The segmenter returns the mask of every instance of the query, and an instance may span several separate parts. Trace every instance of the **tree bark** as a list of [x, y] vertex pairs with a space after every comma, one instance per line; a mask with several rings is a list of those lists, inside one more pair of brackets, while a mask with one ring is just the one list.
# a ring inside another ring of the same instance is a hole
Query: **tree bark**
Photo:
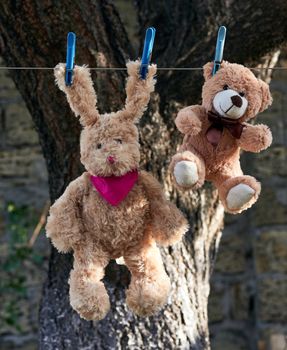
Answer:
[[[227, 0], [214, 1], [200, 0], [171, 0], [167, 1], [163, 0], [156, 1], [148, 0], [136, 0], [139, 11], [139, 19], [142, 28], [152, 25], [158, 28], [156, 43], [153, 54], [159, 66], [186, 67], [202, 67], [204, 63], [213, 59], [214, 55], [217, 32], [220, 25], [224, 25], [228, 28], [224, 52], [224, 59], [233, 62], [254, 66], [268, 53], [275, 50], [286, 41], [287, 24], [285, 19], [287, 14], [287, 4], [285, 0], [264, 1], [256, 0], [231, 1]], [[172, 71], [161, 74], [157, 88], [160, 94], [180, 102], [191, 104], [199, 100], [201, 91], [202, 77], [202, 72], [194, 72], [189, 74], [185, 72]]]
[[[110, 295], [112, 310], [104, 320], [94, 323], [82, 320], [69, 306], [67, 281], [72, 264], [72, 255], [60, 255], [52, 248], [48, 276], [44, 287], [40, 316], [40, 349], [209, 349], [207, 306], [210, 278], [220, 238], [224, 211], [218, 201], [216, 191], [208, 184], [200, 191], [189, 194], [176, 193], [166, 172], [169, 161], [181, 139], [172, 122], [181, 103], [188, 104], [199, 102], [202, 81], [201, 72], [159, 72], [157, 88], [147, 112], [140, 122], [142, 153], [142, 167], [150, 171], [163, 182], [167, 193], [188, 216], [191, 228], [182, 243], [162, 251], [166, 269], [172, 281], [172, 291], [169, 303], [159, 314], [149, 318], [137, 318], [126, 308], [124, 292], [129, 282], [129, 274], [126, 268], [111, 262], [106, 272], [105, 282]], [[250, 64], [258, 63], [264, 55], [273, 51], [286, 39], [286, 20], [287, 6], [284, 0], [276, 0], [271, 3], [253, 0], [248, 2], [171, 0], [167, 1], [137, 0], [137, 11], [142, 37], [147, 26], [152, 25], [158, 28], [153, 57], [155, 62], [164, 67], [201, 66], [213, 57], [218, 26], [224, 24], [229, 28], [225, 54], [225, 59]], [[127, 58], [135, 58], [132, 48], [114, 5], [107, 0], [85, 0], [77, 2], [69, 0], [0, 1], [0, 41], [2, 54], [8, 66], [54, 66], [65, 59], [66, 33], [72, 29], [77, 35], [76, 63], [94, 66], [123, 67]], [[52, 71], [12, 71], [12, 76], [27, 105], [35, 123], [48, 168], [50, 194], [52, 202], [60, 196], [69, 182], [80, 174], [82, 170], [79, 159], [79, 122], [72, 116], [64, 95], [55, 87]], [[124, 85], [125, 75], [121, 72], [101, 72], [93, 74], [101, 112], [118, 109], [124, 101]], [[277, 19], [275, 29], [272, 20]]]

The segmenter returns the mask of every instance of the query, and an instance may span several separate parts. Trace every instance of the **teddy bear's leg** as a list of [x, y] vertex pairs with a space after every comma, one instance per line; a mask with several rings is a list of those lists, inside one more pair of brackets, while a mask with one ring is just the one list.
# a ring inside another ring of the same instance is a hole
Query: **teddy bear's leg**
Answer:
[[202, 186], [204, 182], [205, 178], [205, 165], [204, 161], [201, 156], [194, 152], [188, 151], [184, 151], [174, 155], [171, 162], [170, 166], [171, 172], [173, 176], [178, 187], [182, 189], [196, 189]]
[[219, 192], [219, 196], [227, 212], [235, 214], [239, 213], [251, 207], [257, 200], [260, 193], [261, 188], [260, 183], [253, 177], [244, 175], [242, 176], [232, 177], [228, 179], [217, 185]]
[[167, 301], [170, 290], [170, 281], [165, 271], [159, 250], [154, 242], [148, 245], [146, 245], [139, 249], [133, 249], [133, 252], [127, 253], [124, 257], [127, 266], [131, 272], [132, 276], [130, 285], [126, 293], [127, 297], [127, 304], [134, 312], [140, 316], [149, 316], [160, 310], [160, 309]]
[[105, 317], [110, 308], [110, 303], [108, 295], [104, 285], [101, 281], [104, 275], [104, 269], [107, 264], [108, 260], [99, 259], [97, 262], [86, 264], [78, 263], [75, 259], [74, 268], [71, 272], [69, 281], [70, 287], [70, 303], [74, 310], [78, 312], [81, 317], [87, 320], [100, 320]]

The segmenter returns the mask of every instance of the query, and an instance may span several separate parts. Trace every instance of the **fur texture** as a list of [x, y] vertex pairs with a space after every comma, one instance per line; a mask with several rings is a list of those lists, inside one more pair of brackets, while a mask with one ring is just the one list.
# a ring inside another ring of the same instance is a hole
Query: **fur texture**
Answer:
[[[172, 159], [170, 166], [171, 172], [178, 187], [182, 189], [195, 189], [201, 187], [205, 180], [212, 181], [218, 189], [220, 198], [226, 210], [234, 214], [242, 212], [256, 202], [260, 192], [260, 184], [253, 177], [243, 175], [240, 165], [240, 149], [252, 152], [259, 152], [269, 147], [272, 141], [272, 135], [268, 127], [264, 125], [252, 125], [246, 122], [268, 107], [273, 101], [267, 84], [254, 76], [252, 72], [242, 65], [223, 62], [217, 73], [212, 77], [213, 61], [204, 65], [204, 74], [205, 82], [202, 92], [202, 105], [189, 106], [179, 112], [175, 122], [179, 131], [185, 135], [183, 143], [179, 151]], [[222, 117], [228, 118], [244, 125], [242, 133], [239, 139], [235, 138], [225, 127], [220, 133], [216, 128], [212, 130], [212, 124], [208, 118], [208, 110], [216, 113]], [[186, 172], [181, 175], [177, 164], [183, 161], [189, 161], [197, 165], [198, 181], [190, 186], [187, 180], [185, 185]], [[229, 192], [234, 187], [241, 184], [247, 185], [254, 190], [254, 196], [242, 195], [240, 200], [234, 202], [234, 196], [239, 188], [247, 189], [247, 186], [236, 187], [236, 191], [232, 191], [228, 197]], [[210, 129], [213, 133], [208, 136], [219, 141], [214, 145], [206, 137]], [[228, 208], [227, 197], [232, 199], [232, 206]], [[240, 207], [234, 207], [235, 202], [241, 203]]]
[[137, 128], [135, 122], [141, 117], [149, 101], [150, 93], [154, 90], [156, 66], [150, 65], [147, 80], [141, 80], [138, 73], [141, 64], [137, 61], [127, 63], [129, 77], [126, 86], [127, 99], [124, 109], [114, 113], [100, 115], [96, 106], [97, 100], [88, 68], [75, 66], [72, 87], [66, 87], [64, 82], [65, 64], [58, 64], [55, 69], [56, 82], [61, 90], [65, 92], [70, 105], [84, 127], [81, 136], [81, 160], [87, 171], [69, 185], [64, 193], [51, 208], [46, 227], [47, 235], [58, 250], [64, 253], [70, 251], [74, 251], [74, 265], [70, 277], [70, 301], [73, 308], [86, 320], [98, 320], [104, 318], [110, 307], [109, 298], [102, 280], [105, 268], [110, 259], [116, 259], [122, 256], [132, 275], [131, 281], [127, 294], [127, 304], [137, 315], [148, 316], [159, 310], [167, 300], [170, 288], [170, 281], [164, 269], [156, 242], [162, 245], [168, 245], [179, 241], [188, 228], [187, 221], [173, 204], [167, 201], [157, 180], [145, 171], [140, 171], [138, 181], [123, 201], [116, 206], [112, 206], [102, 198], [91, 183], [90, 176], [120, 176], [139, 167], [140, 154]]

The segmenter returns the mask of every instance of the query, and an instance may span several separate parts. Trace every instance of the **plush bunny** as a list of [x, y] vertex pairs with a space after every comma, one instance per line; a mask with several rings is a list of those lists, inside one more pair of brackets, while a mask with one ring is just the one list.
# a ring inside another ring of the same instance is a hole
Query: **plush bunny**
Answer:
[[264, 125], [252, 125], [246, 122], [268, 107], [272, 101], [268, 85], [261, 80], [256, 78], [252, 72], [242, 65], [223, 62], [217, 73], [212, 77], [213, 61], [204, 66], [205, 83], [202, 92], [202, 105], [189, 106], [180, 111], [175, 121], [177, 128], [185, 135], [183, 143], [179, 151], [172, 159], [170, 169], [177, 186], [184, 190], [196, 189], [202, 186], [205, 180], [212, 181], [218, 189], [220, 198], [226, 211], [234, 214], [242, 212], [256, 202], [260, 192], [260, 184], [254, 177], [243, 175], [240, 165], [240, 149], [252, 152], [259, 152], [269, 147], [272, 141], [272, 135], [268, 127]]
[[80, 316], [88, 320], [104, 318], [110, 307], [109, 297], [102, 281], [104, 270], [110, 259], [116, 259], [122, 256], [131, 273], [131, 282], [127, 292], [127, 304], [137, 314], [143, 316], [151, 315], [162, 307], [166, 301], [170, 290], [170, 281], [164, 269], [159, 249], [156, 244], [169, 245], [179, 241], [188, 228], [187, 222], [178, 209], [166, 199], [159, 183], [152, 175], [139, 169], [140, 151], [138, 132], [135, 124], [142, 115], [149, 101], [150, 93], [154, 91], [156, 66], [150, 65], [146, 81], [139, 77], [140, 62], [136, 61], [127, 63], [128, 75], [126, 90], [127, 96], [124, 109], [114, 113], [100, 115], [96, 106], [97, 100], [88, 67], [75, 66], [72, 87], [65, 86], [65, 64], [58, 64], [55, 69], [56, 81], [60, 89], [66, 93], [69, 104], [83, 126], [80, 142], [81, 152], [81, 160], [87, 171], [70, 183], [64, 193], [51, 207], [46, 227], [47, 235], [58, 250], [64, 253], [72, 250], [74, 254], [74, 263], [69, 282], [70, 286], [70, 303]]

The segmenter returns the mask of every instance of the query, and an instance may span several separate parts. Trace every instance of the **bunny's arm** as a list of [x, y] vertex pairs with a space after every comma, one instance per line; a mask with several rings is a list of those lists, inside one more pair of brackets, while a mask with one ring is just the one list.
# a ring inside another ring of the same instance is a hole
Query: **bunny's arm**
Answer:
[[151, 227], [153, 236], [157, 243], [164, 246], [170, 245], [177, 242], [182, 238], [183, 234], [187, 232], [188, 228], [188, 224], [182, 213], [177, 208], [174, 204], [170, 202], [166, 199], [160, 184], [158, 182], [152, 175], [144, 171], [141, 171], [140, 176], [140, 181], [143, 186], [149, 201], [150, 205]]
[[65, 81], [65, 69], [66, 65], [64, 63], [60, 63], [55, 67], [54, 72], [56, 83], [61, 91], [62, 90], [66, 95], [70, 106], [76, 116], [80, 116], [80, 121], [83, 126], [91, 125], [98, 121], [99, 117], [99, 113], [97, 109], [97, 97], [94, 89], [92, 80], [90, 74], [90, 70], [85, 66], [74, 66], [73, 81], [71, 86], [66, 86]]
[[82, 195], [84, 183], [83, 182], [83, 174], [82, 176], [71, 182], [66, 189], [62, 196], [57, 199], [50, 209], [49, 215], [46, 226], [46, 236], [51, 239], [52, 243], [57, 249], [60, 252], [66, 253], [66, 252], [70, 251], [79, 240], [83, 232], [82, 226], [80, 209], [81, 207]]
[[201, 130], [202, 125], [201, 118], [204, 113], [204, 109], [202, 106], [198, 105], [193, 105], [195, 106], [189, 106], [180, 110], [175, 120], [175, 123], [179, 131], [185, 135], [197, 135]]
[[242, 149], [246, 151], [257, 153], [263, 150], [264, 150], [270, 146], [272, 142], [272, 134], [270, 130], [267, 126], [262, 124], [254, 125], [249, 124], [245, 123], [244, 126], [240, 139], [238, 141], [238, 146]]
[[150, 95], [154, 90], [154, 88], [156, 81], [154, 77], [156, 73], [156, 64], [149, 65], [148, 73], [146, 79], [141, 79], [139, 71], [141, 64], [139, 60], [135, 61], [131, 61], [127, 63], [128, 77], [126, 85], [126, 95], [127, 95], [124, 108], [121, 112], [121, 117], [124, 117], [125, 119], [136, 120], [140, 118], [145, 110], [150, 99]]

